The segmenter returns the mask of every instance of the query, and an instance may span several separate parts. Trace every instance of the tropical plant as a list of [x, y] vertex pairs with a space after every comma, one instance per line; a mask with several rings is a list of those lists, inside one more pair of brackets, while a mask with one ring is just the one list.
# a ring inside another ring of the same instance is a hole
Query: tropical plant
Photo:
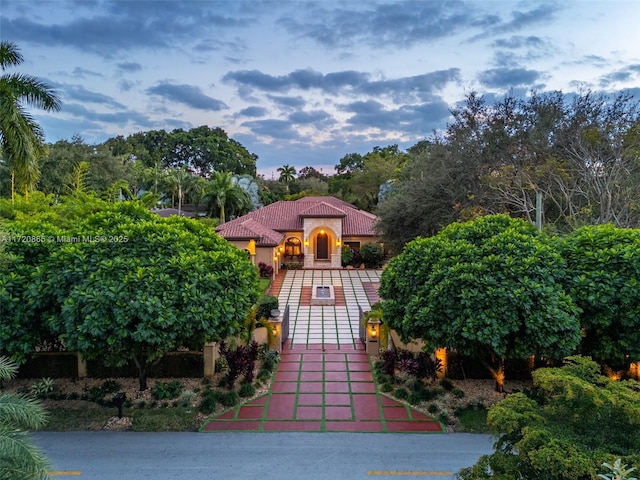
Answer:
[[251, 200], [247, 194], [234, 180], [233, 174], [229, 172], [214, 172], [211, 180], [205, 189], [204, 198], [209, 199], [210, 211], [213, 214], [215, 208], [219, 213], [220, 224], [226, 222], [226, 210], [232, 210], [238, 213], [245, 213], [251, 210], [252, 206]]
[[[0, 477], [4, 480], [41, 480], [49, 478], [48, 473], [51, 469], [50, 463], [43, 453], [32, 444], [27, 434], [27, 430], [37, 429], [46, 423], [47, 415], [39, 402], [33, 399], [10, 393], [1, 393], [0, 398]], [[5, 357], [0, 357], [0, 382], [14, 377], [17, 372], [17, 365]]]
[[276, 170], [280, 173], [279, 180], [280, 182], [285, 183], [288, 194], [290, 184], [295, 180], [296, 170], [294, 167], [287, 164], [280, 167]]
[[[18, 188], [28, 196], [30, 190], [34, 188], [40, 176], [40, 171], [38, 162], [45, 152], [44, 143], [44, 132], [38, 124], [26, 110], [24, 106], [29, 106], [47, 111], [56, 111], [60, 109], [60, 101], [53, 90], [43, 82], [30, 75], [22, 74], [11, 74], [3, 73], [0, 77], [0, 146], [4, 159], [8, 162]], [[20, 65], [23, 61], [23, 57], [15, 43], [0, 41], [0, 67], [4, 73], [7, 68]]]
[[184, 167], [180, 168], [174, 168], [168, 169], [165, 173], [165, 180], [174, 194], [178, 201], [178, 215], [181, 215], [182, 207], [185, 195], [194, 183], [194, 176]]
[[602, 466], [608, 469], [610, 471], [605, 474], [599, 474], [597, 478], [604, 480], [637, 480], [637, 477], [632, 477], [629, 475], [637, 469], [633, 468], [629, 468], [625, 463], [623, 466], [621, 459], [619, 458], [615, 460], [613, 465], [605, 462]]

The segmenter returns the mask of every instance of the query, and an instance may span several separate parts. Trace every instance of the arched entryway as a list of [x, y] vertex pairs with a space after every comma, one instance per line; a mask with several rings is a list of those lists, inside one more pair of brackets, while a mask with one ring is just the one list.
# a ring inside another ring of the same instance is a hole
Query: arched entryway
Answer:
[[329, 260], [329, 239], [327, 233], [322, 231], [317, 234], [316, 239], [316, 260]]

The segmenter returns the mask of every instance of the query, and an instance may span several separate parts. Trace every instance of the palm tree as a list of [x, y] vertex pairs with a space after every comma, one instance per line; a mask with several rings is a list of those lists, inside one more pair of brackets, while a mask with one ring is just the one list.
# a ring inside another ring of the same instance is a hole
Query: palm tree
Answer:
[[246, 212], [250, 210], [252, 206], [251, 200], [247, 194], [234, 180], [232, 172], [221, 172], [215, 171], [207, 187], [205, 197], [209, 198], [210, 207], [211, 212], [215, 206], [219, 211], [220, 225], [226, 221], [225, 206], [238, 212]]
[[177, 193], [178, 201], [178, 215], [181, 215], [182, 206], [185, 194], [189, 191], [194, 181], [194, 175], [189, 172], [184, 166], [180, 168], [172, 168], [166, 171], [166, 180], [169, 186]]
[[[38, 401], [19, 395], [6, 393], [0, 395], [0, 478], [4, 480], [12, 480], [45, 479], [49, 478], [46, 472], [50, 470], [50, 463], [40, 451], [30, 443], [26, 430], [37, 429], [46, 422], [46, 413]], [[12, 378], [17, 373], [17, 366], [5, 357], [0, 357], [0, 381]]]
[[[0, 147], [3, 157], [11, 169], [12, 175], [12, 199], [14, 188], [14, 178], [19, 189], [23, 191], [28, 198], [29, 190], [34, 188], [40, 176], [38, 161], [45, 153], [44, 140], [44, 133], [39, 125], [25, 109], [25, 105], [50, 111], [56, 111], [60, 109], [60, 101], [51, 88], [34, 77], [24, 74], [9, 74], [3, 73], [0, 77]], [[0, 45], [0, 67], [3, 72], [9, 67], [20, 65], [24, 60], [16, 45], [10, 42], [2, 41]]]
[[296, 170], [295, 168], [287, 164], [280, 167], [276, 170], [280, 173], [279, 181], [285, 183], [286, 185], [287, 192], [289, 192], [289, 184], [295, 180]]

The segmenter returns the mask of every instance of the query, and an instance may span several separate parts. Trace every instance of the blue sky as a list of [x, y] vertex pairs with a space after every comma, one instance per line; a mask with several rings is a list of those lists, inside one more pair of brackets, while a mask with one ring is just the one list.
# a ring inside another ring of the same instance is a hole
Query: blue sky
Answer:
[[202, 125], [220, 127], [258, 156], [258, 170], [269, 179], [284, 163], [300, 167], [311, 165], [329, 174], [342, 156], [351, 152], [365, 153], [375, 146], [398, 144], [405, 149], [447, 125], [449, 109], [464, 99], [465, 94], [475, 90], [491, 99], [512, 90], [518, 94], [558, 90], [569, 93], [587, 89], [610, 92], [626, 89], [640, 95], [640, 2], [636, 0], [521, 2], [492, 0], [380, 2], [350, 0], [338, 2], [171, 0], [0, 0], [0, 39], [17, 43], [26, 59], [17, 71], [32, 74], [54, 86], [63, 102], [63, 109], [54, 115], [33, 111], [51, 143], [78, 134], [91, 144], [103, 141], [110, 137], [154, 129], [190, 128]]

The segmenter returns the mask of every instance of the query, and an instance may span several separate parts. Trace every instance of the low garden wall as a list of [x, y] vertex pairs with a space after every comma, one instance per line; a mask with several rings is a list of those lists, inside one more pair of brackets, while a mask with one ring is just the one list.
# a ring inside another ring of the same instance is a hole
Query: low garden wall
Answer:
[[[78, 354], [68, 352], [48, 352], [46, 353], [38, 353], [19, 368], [17, 378], [79, 378], [78, 363]], [[166, 355], [155, 365], [150, 367], [148, 376], [152, 378], [159, 378], [182, 377], [197, 378], [203, 376], [204, 366], [203, 352], [193, 351], [171, 352]], [[106, 367], [97, 361], [86, 361], [86, 376], [92, 378], [132, 377], [137, 379], [138, 373], [133, 362], [123, 367]]]

